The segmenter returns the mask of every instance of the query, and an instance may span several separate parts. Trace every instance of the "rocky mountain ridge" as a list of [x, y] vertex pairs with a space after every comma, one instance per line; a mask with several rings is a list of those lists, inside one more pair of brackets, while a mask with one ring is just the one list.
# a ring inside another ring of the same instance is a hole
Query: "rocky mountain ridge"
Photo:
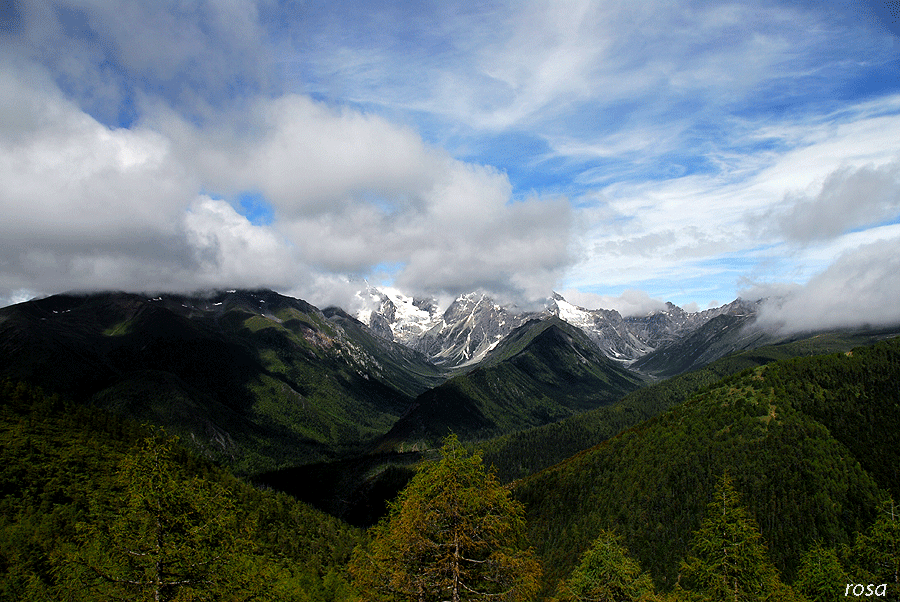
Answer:
[[503, 307], [484, 294], [474, 293], [459, 296], [442, 312], [438, 300], [407, 296], [394, 289], [370, 288], [364, 293], [372, 308], [357, 312], [356, 317], [378, 335], [400, 343], [424, 354], [435, 364], [448, 367], [460, 367], [474, 364], [480, 361], [510, 332], [530, 319], [551, 314], [544, 312], [517, 312], [515, 308]]
[[586, 309], [570, 303], [557, 293], [547, 300], [543, 309], [536, 311], [522, 311], [515, 307], [502, 306], [484, 294], [474, 293], [459, 296], [442, 312], [437, 300], [407, 296], [394, 289], [370, 288], [360, 295], [368, 301], [369, 308], [358, 312], [356, 317], [381, 337], [400, 343], [425, 354], [434, 363], [448, 367], [464, 367], [481, 361], [510, 332], [531, 319], [544, 319], [555, 316], [584, 331], [606, 356], [629, 365], [653, 353], [679, 343], [718, 316], [733, 316], [742, 324], [752, 321], [756, 314], [758, 304], [739, 299], [720, 307], [697, 312], [689, 312], [669, 302], [665, 309], [640, 316], [624, 316], [612, 309]]

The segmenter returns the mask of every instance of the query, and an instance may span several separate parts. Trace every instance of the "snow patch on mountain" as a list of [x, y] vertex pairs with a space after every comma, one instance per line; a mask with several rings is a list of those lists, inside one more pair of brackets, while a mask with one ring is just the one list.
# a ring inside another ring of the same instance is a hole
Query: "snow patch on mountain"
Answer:
[[668, 302], [664, 308], [641, 316], [623, 317], [618, 311], [609, 309], [587, 309], [569, 302], [557, 293], [553, 294], [542, 311], [523, 312], [514, 307], [501, 306], [482, 293], [471, 293], [459, 296], [443, 309], [437, 299], [411, 297], [395, 289], [370, 287], [359, 293], [364, 308], [355, 316], [380, 336], [393, 340], [424, 353], [435, 363], [447, 366], [464, 366], [479, 362], [511, 331], [529, 319], [555, 316], [584, 331], [606, 356], [627, 364], [691, 334], [711, 319], [721, 314], [742, 315], [755, 313], [755, 306], [739, 299], [728, 305], [699, 312], [688, 312]]
[[416, 340], [442, 322], [442, 316], [436, 299], [411, 297], [394, 288], [379, 288], [370, 287], [356, 295], [361, 299], [363, 308], [357, 312], [356, 318], [373, 329], [381, 336], [414, 348]]
[[438, 299], [408, 296], [395, 289], [370, 287], [358, 294], [365, 308], [357, 312], [356, 317], [380, 336], [393, 340], [424, 353], [436, 364], [451, 366], [464, 366], [479, 362], [513, 329], [522, 323], [532, 315], [513, 311], [498, 304], [484, 294], [470, 293], [458, 296], [444, 309]]

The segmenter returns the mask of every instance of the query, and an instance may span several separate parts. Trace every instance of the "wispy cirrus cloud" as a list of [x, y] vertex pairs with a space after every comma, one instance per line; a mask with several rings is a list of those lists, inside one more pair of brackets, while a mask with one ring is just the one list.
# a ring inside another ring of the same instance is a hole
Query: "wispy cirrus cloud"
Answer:
[[638, 281], [660, 283], [661, 274], [681, 270], [683, 283], [694, 273], [704, 276], [706, 282], [724, 283], [714, 298], [729, 298], [739, 278], [767, 271], [767, 278], [789, 280], [824, 269], [835, 256], [824, 252], [831, 240], [854, 234], [865, 237], [865, 231], [900, 217], [896, 172], [897, 149], [891, 140], [900, 133], [900, 120], [894, 113], [897, 99], [889, 96], [878, 103], [867, 102], [845, 108], [841, 116], [805, 118], [749, 133], [774, 140], [767, 151], [735, 158], [723, 156], [718, 172], [640, 183], [624, 182], [606, 186], [601, 197], [605, 211], [595, 213], [598, 220], [583, 233], [596, 252], [585, 256], [570, 273], [579, 286], [590, 286], [590, 282], [605, 281], [607, 286], [622, 287]]

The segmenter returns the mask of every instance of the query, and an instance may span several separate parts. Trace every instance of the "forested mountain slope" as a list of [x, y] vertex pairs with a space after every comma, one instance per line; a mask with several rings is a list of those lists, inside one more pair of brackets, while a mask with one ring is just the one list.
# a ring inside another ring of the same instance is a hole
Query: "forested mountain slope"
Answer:
[[[66, 403], [25, 385], [0, 380], [0, 600], [64, 600], [75, 602], [118, 598], [111, 592], [129, 589], [131, 598], [153, 599], [150, 583], [138, 588], [123, 581], [146, 581], [152, 570], [138, 555], [130, 566], [124, 540], [153, 552], [152, 532], [133, 528], [144, 516], [146, 505], [135, 504], [134, 493], [150, 498], [157, 491], [165, 491], [169, 508], [164, 558], [169, 562], [164, 580], [191, 582], [205, 591], [207, 599], [227, 599], [239, 595], [300, 602], [320, 602], [352, 599], [344, 567], [362, 532], [287, 496], [253, 488], [147, 429], [98, 409]], [[174, 530], [185, 526], [189, 530], [217, 528], [215, 540], [187, 539], [190, 534]], [[216, 574], [198, 578], [197, 568], [185, 568], [208, 561], [219, 567]], [[203, 520], [188, 510], [191, 505], [208, 514]], [[216, 559], [219, 550], [229, 550], [227, 557]], [[119, 531], [125, 520], [132, 528]], [[175, 586], [162, 599], [171, 599]]]
[[0, 309], [0, 375], [29, 381], [73, 400], [108, 408], [128, 417], [163, 425], [219, 460], [246, 471], [326, 458], [383, 434], [418, 394], [440, 381], [443, 375], [417, 353], [375, 337], [339, 316], [333, 321], [308, 303], [268, 291], [228, 291], [206, 297], [167, 295], [152, 298], [122, 293], [60, 295]]
[[483, 363], [463, 374], [457, 375], [419, 396], [409, 411], [401, 417], [383, 439], [379, 449], [384, 450], [422, 445], [433, 446], [451, 431], [464, 440], [480, 439], [537, 425], [551, 423], [580, 412], [613, 402], [640, 385], [640, 377], [605, 357], [582, 331], [555, 317], [542, 320], [531, 320], [511, 332], [491, 353]]
[[801, 554], [818, 541], [828, 546], [850, 542], [853, 534], [869, 526], [879, 499], [888, 491], [897, 496], [897, 468], [900, 464], [900, 339], [893, 339], [844, 354], [795, 359], [751, 369], [722, 381], [672, 409], [570, 459], [514, 484], [515, 495], [526, 504], [532, 540], [542, 557], [550, 582], [567, 574], [600, 530], [613, 528], [623, 535], [628, 546], [661, 588], [670, 589], [677, 580], [678, 561], [686, 555], [692, 532], [696, 531], [716, 480], [727, 470], [769, 545], [770, 555], [789, 582], [794, 577]]
[[477, 444], [483, 451], [486, 464], [493, 466], [499, 478], [505, 482], [525, 477], [564, 460], [617, 434], [657, 415], [688, 399], [701, 389], [742, 370], [790, 358], [848, 351], [857, 346], [871, 344], [890, 336], [895, 331], [858, 331], [821, 334], [732, 354], [701, 368], [663, 381], [650, 384], [628, 394], [616, 403], [583, 412], [554, 423], [505, 434]]

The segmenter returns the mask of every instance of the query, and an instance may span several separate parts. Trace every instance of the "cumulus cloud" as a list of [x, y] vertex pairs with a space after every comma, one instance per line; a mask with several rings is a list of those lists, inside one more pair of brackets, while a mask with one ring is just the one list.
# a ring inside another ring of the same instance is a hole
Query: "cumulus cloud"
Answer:
[[197, 186], [170, 154], [168, 141], [156, 132], [144, 129], [109, 129], [85, 114], [50, 83], [42, 69], [3, 69], [0, 78], [0, 167], [0, 204], [6, 217], [3, 234], [6, 241], [24, 243], [42, 239], [44, 232], [51, 232], [54, 238], [76, 240], [89, 244], [91, 240], [104, 237], [115, 231], [125, 232], [137, 228], [144, 231], [169, 232], [179, 216], [185, 193]]
[[156, 126], [174, 140], [182, 161], [195, 167], [207, 183], [222, 192], [236, 192], [250, 188], [256, 189], [277, 206], [281, 215], [289, 219], [298, 215], [330, 212], [337, 205], [349, 203], [363, 195], [390, 205], [416, 201], [447, 159], [436, 150], [426, 146], [419, 135], [407, 128], [395, 125], [381, 117], [350, 109], [333, 108], [302, 95], [290, 94], [278, 98], [256, 100], [247, 112], [224, 114], [222, 124], [199, 127], [171, 112], [161, 110], [155, 117]]
[[0, 224], [0, 286], [9, 300], [22, 297], [14, 291], [49, 293], [71, 290], [121, 289], [132, 290], [187, 290], [231, 283], [260, 285], [293, 282], [285, 245], [268, 229], [252, 225], [224, 202], [197, 196], [202, 184], [200, 175], [174, 153], [171, 139], [149, 127], [109, 128], [90, 116], [64, 95], [45, 69], [37, 64], [5, 62], [0, 74], [0, 205], [4, 218]]
[[63, 95], [43, 68], [32, 64], [19, 65], [4, 60], [0, 80], [0, 209], [5, 217], [0, 224], [0, 286], [6, 291], [24, 289], [40, 292], [58, 292], [62, 290], [137, 286], [184, 267], [187, 247], [180, 231], [184, 207], [196, 194], [196, 182], [172, 158], [167, 140], [157, 132], [139, 128], [131, 130], [107, 128], [86, 114]]
[[187, 241], [192, 251], [197, 267], [197, 276], [202, 279], [203, 287], [221, 287], [226, 284], [237, 287], [255, 287], [263, 284], [283, 289], [294, 284], [300, 275], [297, 262], [290, 244], [269, 227], [254, 225], [245, 217], [237, 213], [229, 203], [206, 196], [196, 200], [184, 216], [184, 227]]
[[895, 325], [900, 323], [900, 258], [896, 250], [900, 247], [900, 238], [891, 238], [860, 246], [844, 253], [826, 269], [813, 277], [804, 285], [780, 284], [755, 287], [741, 294], [748, 298], [766, 297], [757, 322], [763, 328], [786, 332], [846, 327]]
[[[0, 206], [9, 218], [0, 228], [6, 244], [0, 258], [0, 283], [6, 291], [29, 288], [42, 292], [104, 288], [185, 290], [214, 287], [269, 286], [334, 303], [353, 299], [344, 283], [362, 277], [383, 264], [396, 265], [395, 283], [415, 293], [456, 294], [477, 289], [514, 301], [545, 297], [568, 264], [572, 211], [565, 199], [513, 199], [508, 176], [492, 167], [455, 160], [408, 128], [357, 110], [333, 108], [296, 94], [254, 101], [246, 115], [224, 109], [215, 124], [188, 120], [164, 104], [151, 105], [141, 123], [128, 128], [105, 126], [66, 96], [44, 67], [26, 61], [2, 71], [6, 85], [0, 93]], [[254, 224], [235, 210], [234, 201], [245, 190], [257, 191], [272, 208], [272, 223]], [[327, 285], [341, 294], [325, 293]]]
[[398, 265], [394, 283], [416, 293], [455, 294], [481, 289], [498, 296], [521, 300], [545, 297], [570, 262], [571, 205], [562, 198], [530, 198], [514, 201], [508, 176], [492, 167], [455, 160], [442, 150], [426, 144], [418, 134], [381, 117], [349, 109], [336, 109], [297, 94], [258, 103], [247, 118], [237, 116], [232, 124], [212, 131], [197, 127], [168, 113], [159, 114], [160, 129], [169, 133], [185, 164], [194, 165], [207, 186], [226, 194], [248, 189], [259, 190], [273, 206], [277, 229], [293, 242], [298, 258], [320, 272], [363, 276], [380, 264]]

